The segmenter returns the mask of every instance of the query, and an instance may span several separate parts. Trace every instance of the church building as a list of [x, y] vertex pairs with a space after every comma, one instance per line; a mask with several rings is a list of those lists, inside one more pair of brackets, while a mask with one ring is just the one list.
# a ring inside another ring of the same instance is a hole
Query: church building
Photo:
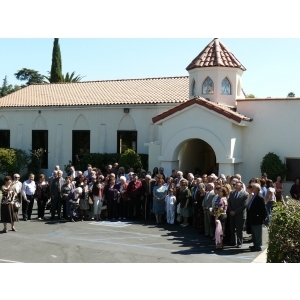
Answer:
[[149, 170], [162, 166], [165, 170], [165, 174], [170, 174], [173, 169], [194, 172], [196, 168], [200, 172], [232, 175], [239, 172], [246, 183], [254, 176], [260, 176], [260, 163], [265, 154], [273, 151], [287, 164], [288, 172], [285, 184], [286, 195], [295, 177], [300, 175], [300, 158], [297, 141], [293, 137], [294, 130], [292, 126], [299, 124], [300, 98], [247, 98], [242, 87], [242, 76], [246, 68], [219, 39], [214, 39], [187, 65], [188, 76], [138, 79], [96, 81], [73, 83], [41, 84], [31, 85], [0, 99], [0, 147], [11, 147], [25, 150], [43, 148], [45, 152], [42, 166], [45, 174], [50, 175], [56, 164], [62, 166], [89, 152], [94, 153], [122, 153], [128, 148], [149, 155]]

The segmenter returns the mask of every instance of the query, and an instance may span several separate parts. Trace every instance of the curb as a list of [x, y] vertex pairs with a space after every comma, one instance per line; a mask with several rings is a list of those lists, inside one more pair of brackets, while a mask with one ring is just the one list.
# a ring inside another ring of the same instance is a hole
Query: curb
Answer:
[[261, 254], [252, 261], [252, 263], [266, 263], [267, 261], [267, 247]]

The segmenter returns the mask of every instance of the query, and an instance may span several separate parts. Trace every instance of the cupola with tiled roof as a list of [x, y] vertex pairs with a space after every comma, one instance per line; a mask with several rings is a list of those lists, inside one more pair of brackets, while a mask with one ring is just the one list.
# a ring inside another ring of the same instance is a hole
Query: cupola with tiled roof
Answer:
[[202, 97], [210, 101], [232, 107], [236, 107], [236, 100], [245, 98], [242, 88], [241, 81], [242, 83], [242, 74], [246, 69], [235, 56], [219, 39], [216, 38], [211, 41], [189, 65], [186, 69], [189, 73], [189, 99], [193, 99], [195, 97]]
[[212, 40], [188, 66], [185, 70], [191, 70], [195, 68], [208, 67], [220, 66], [225, 67], [239, 68], [245, 72], [246, 69], [233, 54], [227, 48], [218, 38]]

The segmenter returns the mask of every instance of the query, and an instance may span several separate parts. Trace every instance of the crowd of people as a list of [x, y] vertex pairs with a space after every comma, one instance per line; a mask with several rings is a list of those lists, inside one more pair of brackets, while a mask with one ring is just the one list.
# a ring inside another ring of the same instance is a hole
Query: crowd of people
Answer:
[[[273, 204], [277, 201], [282, 201], [283, 186], [279, 175], [275, 183], [264, 174], [259, 178], [252, 178], [248, 184], [244, 184], [239, 173], [232, 176], [210, 174], [194, 175], [190, 172], [184, 176], [183, 171], [173, 170], [171, 176], [165, 176], [163, 168], [154, 168], [153, 172], [147, 172], [140, 168], [136, 170], [130, 168], [126, 171], [116, 163], [107, 167], [104, 173], [88, 164], [86, 172], [76, 171], [72, 165], [65, 179], [59, 166], [55, 167], [51, 177], [47, 179], [44, 174], [40, 174], [36, 181], [34, 174], [30, 174], [28, 180], [21, 183], [19, 174], [14, 174], [14, 178], [6, 176], [2, 187], [1, 220], [4, 225], [3, 232], [8, 233], [7, 224], [10, 223], [12, 231], [17, 231], [14, 224], [19, 221], [17, 210], [21, 209], [23, 221], [31, 220], [34, 201], [37, 201], [37, 220], [45, 220], [45, 210], [50, 208], [50, 220], [54, 220], [56, 215], [59, 220], [68, 220], [72, 222], [88, 220], [100, 221], [104, 219], [111, 220], [131, 220], [152, 219], [158, 224], [165, 222], [169, 224], [179, 224], [183, 227], [191, 226], [197, 228], [198, 232], [215, 241], [216, 250], [222, 250], [224, 242], [238, 248], [242, 248], [244, 230], [252, 238], [253, 246], [249, 246], [251, 251], [262, 251], [262, 226], [268, 226], [271, 218]], [[291, 197], [295, 197], [297, 187], [296, 181], [291, 190]]]

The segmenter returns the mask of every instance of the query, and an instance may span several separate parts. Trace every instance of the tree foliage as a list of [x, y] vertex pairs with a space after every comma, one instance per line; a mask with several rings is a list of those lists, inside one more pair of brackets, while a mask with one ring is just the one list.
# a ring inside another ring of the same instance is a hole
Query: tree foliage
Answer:
[[261, 171], [262, 173], [266, 173], [268, 177], [269, 178], [274, 181], [276, 181], [277, 176], [281, 176], [282, 180], [285, 178], [287, 170], [286, 165], [281, 161], [279, 156], [272, 152], [270, 152], [264, 156], [262, 161], [260, 165]]
[[267, 256], [267, 263], [300, 263], [300, 202], [289, 197], [287, 197], [287, 202], [279, 202], [275, 203], [272, 213], [272, 219], [270, 223], [269, 230], [269, 238]]
[[295, 97], [295, 93], [291, 92], [286, 96], [289, 97]]
[[14, 74], [17, 79], [21, 81], [26, 81], [26, 85], [35, 84], [35, 83], [39, 84], [40, 83], [44, 83], [44, 76], [39, 73], [38, 71], [31, 69], [24, 68], [18, 71]]
[[75, 75], [75, 71], [73, 71], [70, 75], [68, 71], [64, 76], [63, 74], [63, 82], [80, 82], [84, 76], [81, 76], [80, 74], [76, 76]]
[[0, 173], [4, 175], [9, 175], [11, 176], [15, 173], [21, 173], [22, 169], [26, 167], [29, 161], [29, 155], [24, 151], [19, 149], [7, 148], [0, 148]]
[[248, 98], [255, 98], [255, 95], [253, 94], [249, 94], [245, 97]]
[[21, 87], [17, 85], [14, 85], [14, 86], [10, 84], [8, 84], [7, 77], [6, 75], [4, 79], [3, 78], [3, 83], [1, 87], [0, 88], [0, 98], [5, 96], [16, 91], [20, 89]]
[[52, 62], [50, 74], [50, 83], [52, 83], [63, 82], [62, 67], [61, 53], [60, 51], [59, 40], [60, 39], [56, 38], [54, 40], [52, 56]]
[[135, 169], [135, 170], [138, 168], [142, 168], [141, 158], [140, 157], [135, 151], [131, 149], [127, 149], [121, 156], [119, 162], [119, 166], [121, 166], [125, 168], [125, 170], [126, 170], [131, 167]]

